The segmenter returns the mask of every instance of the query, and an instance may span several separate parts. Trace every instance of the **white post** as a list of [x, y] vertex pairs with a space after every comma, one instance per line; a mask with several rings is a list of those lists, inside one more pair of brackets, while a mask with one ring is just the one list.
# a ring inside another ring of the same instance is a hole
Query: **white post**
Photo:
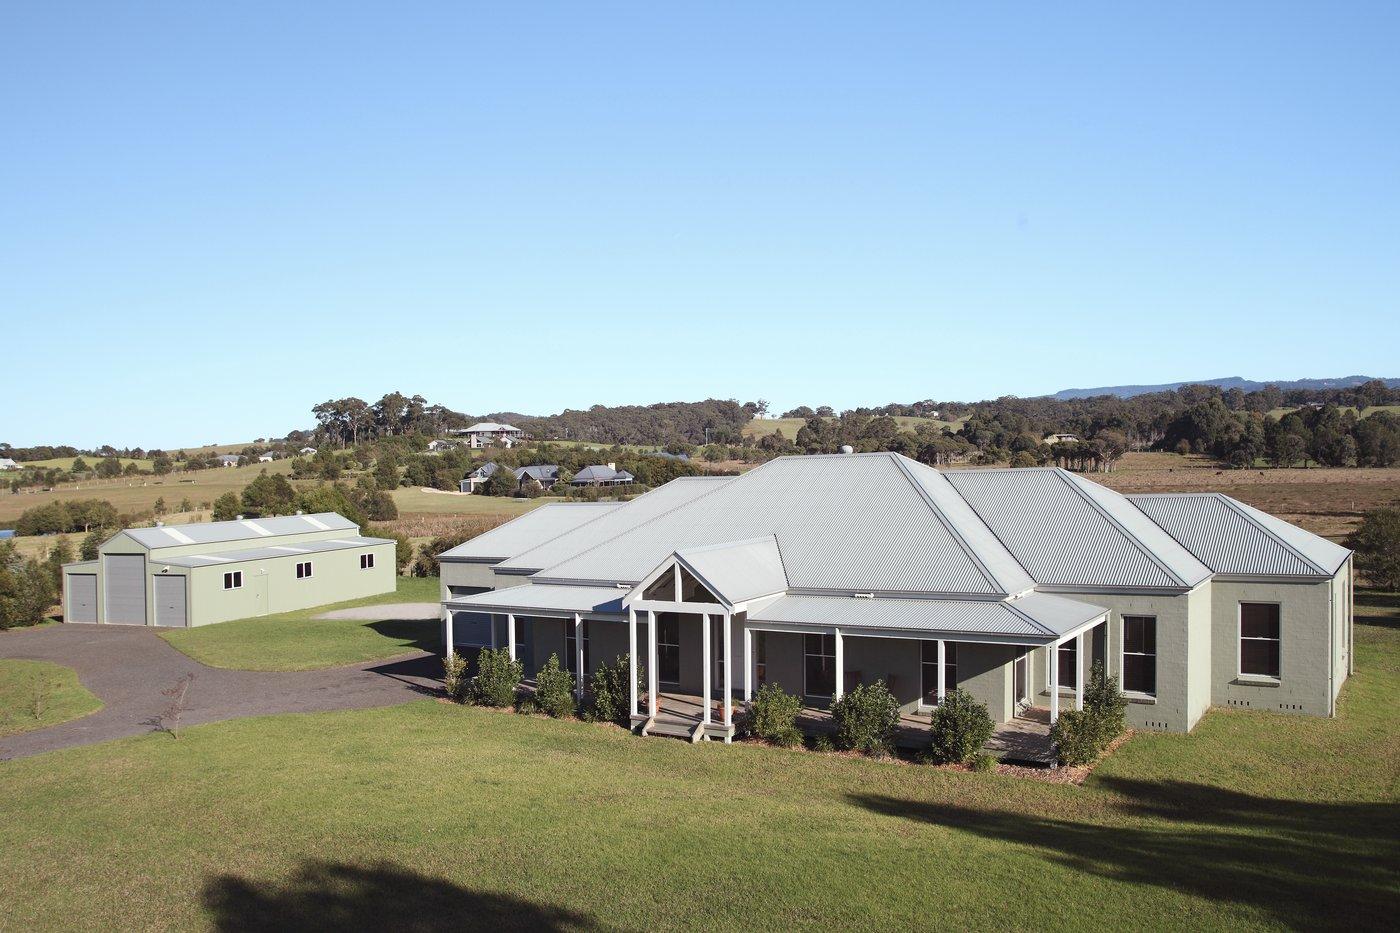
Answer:
[[1084, 701], [1085, 683], [1085, 637], [1082, 633], [1076, 637], [1076, 680], [1075, 709], [1082, 711]]
[[844, 695], [844, 655], [843, 636], [839, 629], [834, 629], [835, 677], [833, 700], [838, 700]]
[[743, 633], [744, 675], [744, 691], [743, 698], [746, 703], [753, 699], [753, 657], [752, 632], [745, 626]]
[[584, 671], [584, 654], [583, 621], [580, 613], [575, 613], [573, 621], [575, 638], [576, 655], [575, 659], [576, 681], [576, 691], [579, 701], [583, 701], [585, 680]]
[[659, 677], [657, 669], [658, 638], [656, 613], [648, 609], [648, 656], [647, 671], [649, 700], [648, 698], [649, 716], [654, 717], [658, 714], [659, 700]]
[[712, 654], [712, 638], [710, 618], [709, 613], [703, 613], [701, 618], [702, 624], [702, 657], [703, 661], [702, 684], [702, 721], [704, 725], [710, 725], [712, 721], [712, 667], [713, 663]]
[[732, 653], [732, 616], [726, 611], [722, 616], [724, 628], [723, 638], [724, 666], [724, 704], [723, 708], [724, 714], [723, 721], [726, 728], [732, 727], [733, 662]]
[[1050, 656], [1049, 672], [1050, 712], [1050, 721], [1052, 725], [1057, 722], [1059, 714], [1059, 667], [1058, 658], [1059, 644], [1052, 644], [1048, 649]]
[[449, 608], [445, 613], [445, 657], [450, 658], [454, 655], [454, 648], [453, 613]]
[[514, 614], [507, 614], [507, 634], [509, 657], [512, 662], [516, 661], [516, 622]]
[[946, 648], [945, 641], [940, 639], [937, 643], [937, 670], [936, 703], [941, 706], [945, 699], [946, 685]]
[[629, 662], [630, 666], [629, 689], [629, 715], [635, 715], [638, 711], [637, 666], [638, 662], [637, 649], [637, 626], [636, 609], [629, 606], [628, 613], [629, 639]]
[[488, 617], [489, 623], [489, 628], [490, 646], [493, 650], [498, 647], [497, 640], [497, 616], [493, 614]]

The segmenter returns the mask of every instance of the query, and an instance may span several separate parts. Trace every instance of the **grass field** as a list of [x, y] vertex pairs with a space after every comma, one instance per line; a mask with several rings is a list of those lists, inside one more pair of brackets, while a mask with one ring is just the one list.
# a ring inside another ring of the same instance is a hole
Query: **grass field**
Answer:
[[339, 608], [402, 602], [439, 602], [439, 578], [398, 577], [396, 592], [299, 611], [160, 632], [161, 637], [190, 657], [212, 667], [267, 671], [316, 669], [391, 657], [416, 649], [438, 649], [442, 644], [436, 620], [406, 620], [390, 618], [370, 620], [321, 620], [314, 617]]
[[[1359, 411], [1359, 416], [1363, 418], [1378, 412], [1384, 411], [1393, 414], [1400, 415], [1400, 406], [1368, 406]], [[1295, 407], [1279, 407], [1266, 413], [1270, 416], [1277, 419], [1299, 409]], [[1358, 412], [1357, 408], [1353, 406], [1347, 406], [1340, 409], [1344, 411]]]
[[[21, 465], [26, 468], [30, 467], [44, 469], [56, 468], [65, 471], [70, 470], [77, 457], [63, 457], [32, 461], [24, 461]], [[131, 464], [135, 464], [140, 469], [148, 471], [153, 467], [151, 459], [117, 458], [123, 468]], [[90, 469], [94, 467], [98, 461], [106, 458], [91, 456], [82, 457]]]
[[1393, 698], [1400, 687], [1400, 631], [1392, 619], [1358, 627], [1358, 675], [1346, 685], [1336, 721], [1243, 711], [1213, 711], [1191, 736], [1138, 735], [1079, 787], [739, 744], [729, 747], [636, 738], [615, 727], [490, 712], [427, 700], [389, 709], [259, 718], [185, 729], [178, 740], [156, 734], [0, 764], [0, 896], [6, 925], [18, 929], [630, 929], [1067, 929], [1389, 928], [1400, 891], [1399, 762]]
[[[776, 430], [781, 432], [787, 440], [795, 440], [798, 432], [805, 424], [807, 419], [797, 418], [770, 418], [752, 420], [744, 425], [742, 435], [756, 437], [769, 436]], [[929, 424], [956, 429], [966, 418], [951, 422], [936, 419], [905, 416], [895, 416], [901, 430], [914, 432], [921, 424]]]
[[15, 659], [0, 659], [0, 737], [58, 724], [90, 714], [101, 708], [103, 703], [81, 685], [73, 669], [47, 662]]
[[542, 497], [531, 500], [519, 500], [497, 496], [474, 494], [467, 495], [440, 491], [429, 492], [417, 487], [400, 487], [391, 493], [401, 513], [445, 513], [463, 515], [474, 515], [483, 514], [516, 516], [547, 502], [560, 501], [552, 497]]

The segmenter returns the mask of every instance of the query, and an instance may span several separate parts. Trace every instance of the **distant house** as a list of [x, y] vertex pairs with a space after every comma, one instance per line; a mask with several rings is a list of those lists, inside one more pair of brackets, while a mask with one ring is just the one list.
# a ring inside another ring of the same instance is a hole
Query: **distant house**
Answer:
[[428, 443], [427, 450], [434, 453], [457, 448], [457, 443], [453, 441], [434, 439]]
[[1049, 445], [1053, 445], [1059, 443], [1077, 443], [1081, 440], [1077, 435], [1066, 433], [1053, 433], [1045, 436], [1043, 443]]
[[276, 458], [275, 454], [269, 453], [258, 455], [258, 462], [265, 463], [273, 462]]
[[528, 479], [534, 479], [546, 488], [559, 481], [559, 466], [547, 464], [545, 465], [535, 465], [519, 468], [514, 471], [518, 483], [523, 483]]
[[237, 467], [241, 458], [237, 455], [222, 455], [217, 458], [222, 467]]
[[0, 470], [18, 470], [22, 468], [20, 466], [15, 460], [8, 458], [0, 458]]
[[483, 484], [500, 468], [496, 462], [490, 461], [469, 472], [459, 483], [459, 490], [464, 493], [474, 493], [479, 485]]
[[307, 446], [309, 447], [304, 447], [299, 450], [299, 454], [306, 456], [314, 456], [317, 452], [316, 448]]
[[627, 471], [617, 471], [615, 463], [609, 463], [605, 465], [592, 465], [584, 468], [577, 473], [571, 481], [572, 486], [608, 486], [625, 485], [635, 482], [635, 477]]
[[464, 429], [453, 430], [451, 433], [465, 437], [470, 448], [477, 449], [495, 445], [511, 448], [525, 437], [524, 431], [511, 425], [491, 422], [481, 422]]

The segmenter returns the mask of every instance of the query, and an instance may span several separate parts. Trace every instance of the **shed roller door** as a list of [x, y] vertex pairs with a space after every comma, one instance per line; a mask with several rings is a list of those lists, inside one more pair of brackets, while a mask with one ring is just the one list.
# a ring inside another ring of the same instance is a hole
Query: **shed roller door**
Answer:
[[186, 576], [154, 576], [155, 614], [155, 625], [167, 627], [187, 627], [186, 602]]
[[70, 574], [68, 578], [68, 603], [65, 609], [65, 621], [79, 623], [95, 623], [97, 619], [97, 574]]
[[146, 620], [145, 559], [143, 555], [109, 555], [104, 558], [106, 600], [105, 605], [105, 619], [106, 623], [145, 625]]

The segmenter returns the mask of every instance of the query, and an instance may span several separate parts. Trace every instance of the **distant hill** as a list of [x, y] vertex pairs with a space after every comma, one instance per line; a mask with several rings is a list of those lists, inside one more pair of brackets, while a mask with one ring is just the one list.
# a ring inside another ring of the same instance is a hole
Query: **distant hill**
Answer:
[[[1350, 388], [1381, 377], [1355, 375], [1337, 378], [1260, 381], [1247, 380], [1239, 376], [1151, 385], [1130, 385], [1067, 389], [1057, 392], [1051, 397], [1057, 400], [1067, 400], [1109, 395], [1127, 398], [1150, 393], [1172, 391], [1187, 385], [1206, 385], [1219, 387], [1223, 390], [1238, 388], [1246, 392], [1258, 391], [1269, 385], [1274, 385], [1282, 391], [1340, 389]], [[1400, 378], [1383, 378], [1383, 382], [1390, 388], [1400, 387]]]

